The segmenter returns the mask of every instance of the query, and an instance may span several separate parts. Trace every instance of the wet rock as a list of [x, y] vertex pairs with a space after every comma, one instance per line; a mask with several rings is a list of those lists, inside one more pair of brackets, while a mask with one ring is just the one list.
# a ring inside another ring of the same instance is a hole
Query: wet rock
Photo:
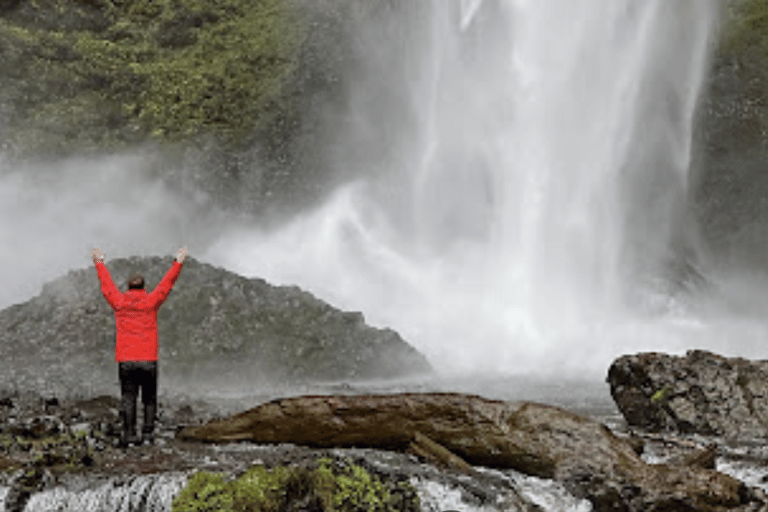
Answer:
[[[362, 314], [340, 311], [296, 287], [275, 287], [260, 279], [250, 279], [188, 258], [180, 279], [158, 315], [161, 371], [168, 383], [182, 382], [186, 392], [194, 393], [194, 386], [213, 387], [242, 384], [236, 376], [246, 376], [250, 386], [255, 382], [302, 383], [314, 381], [384, 379], [431, 372], [427, 360], [392, 330], [374, 328], [365, 324]], [[27, 302], [0, 311], [0, 383], [42, 393], [52, 391], [61, 398], [82, 387], [84, 396], [91, 396], [114, 389], [116, 377], [114, 358], [114, 315], [101, 294], [95, 269], [89, 268], [74, 271], [45, 285], [41, 294]], [[170, 258], [135, 257], [109, 261], [108, 266], [118, 287], [122, 287], [130, 273], [142, 270], [151, 289], [170, 267]], [[19, 349], [18, 340], [24, 338], [23, 350]]]
[[60, 405], [59, 398], [53, 397], [43, 399], [43, 404], [46, 414], [54, 414], [57, 412]]
[[315, 447], [365, 447], [406, 452], [420, 435], [470, 464], [496, 468], [511, 468], [529, 475], [558, 480], [575, 496], [590, 500], [595, 511], [700, 510], [714, 511], [735, 510], [759, 500], [744, 484], [727, 475], [695, 466], [648, 465], [637, 454], [631, 443], [614, 435], [604, 426], [592, 420], [552, 406], [530, 403], [510, 403], [488, 400], [475, 396], [446, 393], [348, 396], [309, 396], [275, 400], [242, 413], [197, 427], [189, 427], [179, 432], [179, 439], [210, 442], [251, 441], [262, 443], [295, 443]]
[[721, 436], [737, 439], [766, 438], [768, 434], [768, 361], [751, 361], [740, 358], [728, 358], [702, 350], [691, 350], [684, 356], [674, 356], [661, 353], [645, 353], [623, 356], [614, 361], [609, 370], [607, 379], [614, 400], [629, 425], [652, 431], [669, 431]]
[[22, 512], [31, 496], [45, 487], [47, 481], [51, 477], [42, 469], [37, 468], [29, 470], [22, 470], [17, 473], [11, 481], [11, 486], [6, 496], [4, 505], [6, 512]]
[[184, 404], [176, 409], [170, 414], [170, 418], [172, 422], [178, 425], [188, 425], [196, 423], [197, 419], [194, 410], [190, 404]]
[[716, 462], [718, 454], [718, 444], [712, 443], [702, 449], [694, 450], [688, 453], [684, 453], [670, 459], [665, 462], [669, 465], [687, 467], [697, 467], [705, 469], [716, 469]]
[[66, 427], [59, 417], [55, 416], [38, 416], [23, 421], [10, 427], [8, 431], [11, 435], [15, 435], [35, 439], [40, 439], [46, 437], [50, 437], [65, 431]]
[[120, 399], [114, 396], [105, 395], [101, 395], [91, 399], [78, 401], [74, 402], [69, 410], [70, 416], [93, 421], [109, 419], [117, 417], [120, 405]]
[[69, 431], [73, 436], [78, 437], [87, 437], [92, 435], [93, 429], [92, 424], [85, 422], [69, 426]]

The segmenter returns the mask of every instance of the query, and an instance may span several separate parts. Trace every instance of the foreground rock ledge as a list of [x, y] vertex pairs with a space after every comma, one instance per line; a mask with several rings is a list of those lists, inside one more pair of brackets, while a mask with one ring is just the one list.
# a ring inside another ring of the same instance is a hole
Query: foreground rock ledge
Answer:
[[735, 439], [768, 438], [768, 361], [752, 361], [740, 358], [730, 358], [701, 350], [691, 350], [684, 357], [658, 353], [644, 353], [623, 356], [614, 361], [609, 370], [607, 379], [613, 398], [628, 424], [651, 431], [671, 431], [720, 436]]
[[450, 393], [418, 394], [408, 393], [389, 395], [333, 396], [306, 396], [274, 400], [242, 413], [201, 426], [184, 428], [178, 435], [181, 439], [208, 442], [251, 441], [261, 443], [292, 443], [314, 447], [361, 447], [412, 452], [465, 471], [472, 465], [514, 469], [527, 474], [559, 481], [575, 496], [588, 499], [596, 510], [646, 511], [650, 510], [705, 511], [747, 510], [760, 505], [760, 498], [741, 482], [717, 471], [691, 466], [673, 466], [644, 463], [627, 440], [618, 437], [600, 423], [556, 407], [528, 402], [513, 403], [489, 400], [476, 396]]

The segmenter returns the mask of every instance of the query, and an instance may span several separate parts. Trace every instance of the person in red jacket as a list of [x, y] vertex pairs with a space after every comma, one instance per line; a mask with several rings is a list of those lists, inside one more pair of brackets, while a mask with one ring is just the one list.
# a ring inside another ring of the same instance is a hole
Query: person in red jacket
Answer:
[[[116, 324], [116, 355], [121, 391], [121, 414], [123, 426], [121, 441], [122, 446], [141, 444], [143, 441], [152, 442], [154, 433], [154, 425], [157, 408], [157, 368], [158, 352], [157, 311], [168, 296], [181, 271], [182, 265], [188, 253], [186, 246], [175, 253], [175, 262], [152, 292], [146, 292], [144, 277], [139, 273], [129, 277], [127, 293], [121, 293], [115, 285], [104, 263], [105, 254], [95, 246], [91, 253], [101, 285], [101, 290], [105, 298], [114, 311]], [[144, 407], [144, 421], [142, 427], [142, 438], [137, 435], [137, 417], [136, 404], [140, 388]]]

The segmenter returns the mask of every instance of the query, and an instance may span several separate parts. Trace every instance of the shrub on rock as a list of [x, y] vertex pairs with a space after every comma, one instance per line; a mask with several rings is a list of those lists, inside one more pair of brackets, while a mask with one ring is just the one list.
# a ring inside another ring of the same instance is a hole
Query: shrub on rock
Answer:
[[385, 481], [361, 467], [345, 460], [318, 459], [313, 467], [297, 466], [278, 466], [268, 469], [263, 466], [254, 466], [238, 478], [228, 481], [220, 474], [203, 471], [195, 473], [173, 503], [173, 512], [227, 511], [248, 512], [276, 512], [284, 510], [305, 510], [351, 512], [357, 510], [382, 511], [420, 511], [419, 500], [414, 488], [409, 483]]

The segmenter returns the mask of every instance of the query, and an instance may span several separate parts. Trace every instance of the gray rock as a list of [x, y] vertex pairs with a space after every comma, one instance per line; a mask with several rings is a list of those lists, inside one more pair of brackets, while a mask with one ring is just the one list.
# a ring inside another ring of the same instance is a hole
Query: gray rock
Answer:
[[[361, 313], [340, 311], [298, 288], [273, 286], [260, 279], [249, 279], [189, 258], [167, 302], [159, 310], [160, 372], [165, 381], [193, 388], [195, 384], [212, 386], [266, 382], [290, 383], [395, 378], [432, 371], [426, 359], [392, 330], [367, 327]], [[117, 379], [114, 358], [114, 315], [101, 294], [95, 268], [75, 270], [44, 286], [41, 294], [27, 302], [0, 311], [0, 382], [20, 389], [53, 391], [58, 397], [80, 388], [86, 396], [113, 391]], [[143, 271], [150, 289], [156, 285], [171, 265], [171, 258], [134, 257], [106, 262], [115, 282], [123, 290], [127, 277], [137, 270]]]
[[735, 439], [768, 438], [768, 361], [751, 361], [740, 358], [728, 358], [705, 351], [691, 350], [684, 356], [674, 356], [661, 353], [645, 353], [623, 356], [614, 361], [609, 370], [607, 379], [614, 400], [629, 425], [652, 431], [671, 431], [721, 436]]
[[93, 428], [91, 424], [86, 422], [75, 424], [69, 427], [69, 431], [72, 435], [77, 437], [82, 436], [92, 436]]
[[9, 433], [22, 436], [29, 438], [40, 439], [62, 433], [66, 431], [66, 427], [59, 417], [47, 415], [45, 416], [39, 416], [27, 419], [9, 428]]

